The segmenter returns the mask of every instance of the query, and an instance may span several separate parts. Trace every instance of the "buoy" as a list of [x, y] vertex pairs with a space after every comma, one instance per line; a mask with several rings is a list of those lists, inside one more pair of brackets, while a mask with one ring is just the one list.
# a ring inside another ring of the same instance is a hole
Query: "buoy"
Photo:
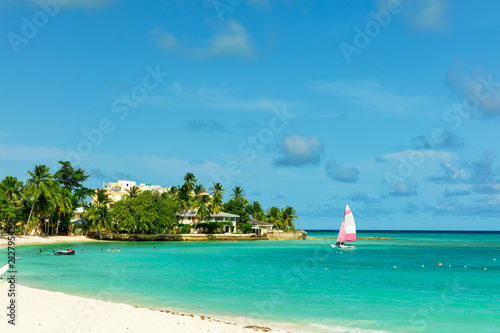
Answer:
[[465, 269], [467, 266], [464, 266]]
[[321, 260], [322, 262], [322, 259]]
[[486, 268], [483, 269], [486, 270]]
[[327, 268], [324, 269], [327, 270]]
[[424, 267], [424, 265], [421, 266]]
[[451, 265], [448, 266], [451, 267]]
[[396, 268], [396, 266], [393, 267]]
[[440, 266], [442, 266], [442, 263], [437, 264]]

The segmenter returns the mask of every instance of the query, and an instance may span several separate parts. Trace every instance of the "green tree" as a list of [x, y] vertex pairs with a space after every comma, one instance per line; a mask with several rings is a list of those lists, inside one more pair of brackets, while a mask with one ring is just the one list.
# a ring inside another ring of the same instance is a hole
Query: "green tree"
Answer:
[[279, 230], [283, 230], [284, 228], [283, 222], [280, 209], [274, 206], [266, 210], [267, 218], [269, 223], [273, 224], [275, 228]]
[[237, 200], [231, 200], [224, 204], [224, 211], [228, 213], [234, 214], [239, 216], [237, 220], [237, 224], [238, 226], [242, 223], [247, 223], [249, 220], [249, 215], [245, 209], [245, 204], [243, 201]]
[[[88, 200], [94, 193], [94, 189], [85, 187], [84, 184], [90, 176], [81, 168], [75, 169], [69, 161], [59, 161], [60, 169], [54, 174], [54, 178], [59, 182], [60, 186], [68, 191], [70, 196], [72, 209], [85, 206], [88, 204]], [[61, 229], [62, 230], [68, 229], [70, 225], [71, 213], [59, 214], [59, 212], [54, 212], [54, 220], [58, 215], [57, 222], [57, 228], [56, 232]], [[64, 195], [69, 195], [66, 191]]]
[[281, 211], [281, 212], [283, 223], [284, 228], [295, 230], [295, 226], [293, 222], [296, 219], [298, 219], [298, 216], [295, 216], [296, 212], [294, 208], [289, 206], [285, 206], [287, 207]]
[[132, 186], [134, 187], [130, 188], [127, 195], [131, 198], [137, 197], [141, 192], [140, 188], [137, 186]]
[[242, 202], [246, 201], [246, 196], [247, 195], [243, 194], [243, 189], [239, 186], [238, 186], [233, 189], [233, 194], [230, 195], [231, 199], [231, 200], [238, 201], [242, 201]]
[[181, 189], [182, 190], [189, 193], [194, 190], [195, 185], [197, 181], [193, 173], [188, 172], [185, 176], [184, 179], [185, 182]]
[[23, 183], [16, 178], [11, 176], [6, 176], [0, 183], [0, 228], [2, 233], [7, 230], [10, 222], [15, 222], [19, 220], [20, 214], [19, 214], [23, 207], [24, 202], [24, 196], [22, 190]]
[[69, 189], [63, 187], [59, 189], [59, 190], [55, 195], [54, 201], [55, 205], [54, 213], [57, 215], [55, 230], [55, 235], [58, 235], [59, 228], [61, 221], [61, 216], [63, 217], [70, 216], [73, 211], [73, 206], [72, 197], [71, 193]]
[[252, 205], [252, 210], [251, 208], [252, 213], [253, 214], [251, 214], [254, 219], [261, 221], [267, 221], [267, 218], [263, 209], [261, 205], [258, 201], [254, 201]]
[[6, 176], [2, 181], [0, 184], [0, 192], [4, 194], [5, 198], [10, 201], [13, 205], [17, 202], [19, 201], [22, 187], [23, 186], [23, 182], [22, 181], [18, 181], [17, 178], [10, 176]]
[[163, 233], [172, 228], [176, 218], [175, 214], [177, 206], [174, 200], [167, 195], [160, 195], [155, 191], [145, 191], [134, 197], [126, 197], [116, 203], [113, 209], [113, 213], [120, 229], [130, 233], [153, 234]]
[[36, 230], [40, 229], [42, 234], [48, 234], [48, 221], [50, 217], [54, 211], [55, 207], [53, 192], [49, 192], [45, 193], [41, 193], [37, 198], [33, 214], [38, 222], [35, 226], [35, 234]]
[[83, 215], [91, 224], [91, 229], [98, 231], [102, 240], [102, 230], [110, 232], [113, 230], [112, 215], [110, 209], [108, 208], [109, 204], [113, 202], [103, 190], [96, 191], [94, 199], [91, 205], [88, 209]]
[[49, 196], [56, 186], [57, 182], [53, 179], [53, 175], [50, 173], [50, 169], [44, 165], [37, 165], [33, 172], [29, 171], [28, 172], [31, 178], [27, 179], [26, 186], [27, 190], [32, 199], [32, 205], [30, 213], [28, 217], [24, 234], [25, 235], [27, 234], [33, 212], [34, 208], [39, 196], [42, 195]]
[[221, 212], [223, 205], [223, 192], [225, 191], [220, 183], [213, 183], [213, 187], [210, 188], [212, 199], [212, 200], [210, 204], [209, 210], [211, 214], [218, 214]]

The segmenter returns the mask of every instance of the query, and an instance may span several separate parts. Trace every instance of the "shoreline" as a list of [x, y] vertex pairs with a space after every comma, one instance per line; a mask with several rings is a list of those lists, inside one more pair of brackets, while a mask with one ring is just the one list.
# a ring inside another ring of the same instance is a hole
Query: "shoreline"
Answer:
[[[16, 312], [15, 327], [7, 323], [8, 317], [3, 318], [0, 323], [0, 331], [19, 332], [94, 332], [98, 333], [119, 332], [136, 332], [140, 333], [145, 331], [182, 333], [183, 332], [238, 332], [242, 333], [251, 332], [276, 332], [285, 333], [290, 331], [255, 323], [251, 320], [247, 321], [242, 318], [234, 318], [222, 319], [211, 316], [200, 315], [166, 310], [157, 310], [121, 303], [110, 302], [52, 291], [16, 285]], [[0, 293], [7, 295], [9, 286], [0, 282]], [[1, 306], [7, 306], [9, 299], [3, 298]]]
[[[100, 242], [101, 240], [92, 239], [85, 236], [19, 236], [15, 236], [14, 246], [27, 245], [49, 244], [64, 243], [68, 243], [79, 242], [77, 243], [86, 242]], [[0, 249], [1, 249], [7, 246], [9, 241], [8, 238], [11, 235], [0, 236]], [[103, 243], [107, 241], [102, 240]]]

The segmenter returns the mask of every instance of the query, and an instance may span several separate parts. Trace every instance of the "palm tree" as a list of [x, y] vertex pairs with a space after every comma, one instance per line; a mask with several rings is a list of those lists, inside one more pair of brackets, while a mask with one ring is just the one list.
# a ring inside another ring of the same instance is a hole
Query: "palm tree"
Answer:
[[210, 188], [212, 197], [212, 200], [209, 207], [209, 210], [211, 214], [218, 214], [221, 212], [223, 204], [223, 192], [225, 191], [220, 183], [213, 183], [213, 187]]
[[13, 204], [19, 200], [22, 184], [22, 182], [17, 180], [17, 178], [10, 176], [6, 176], [4, 180], [0, 183], [0, 192], [4, 193], [5, 197]]
[[195, 199], [196, 199], [205, 194], [206, 190], [203, 185], [199, 184], [197, 186], [196, 184], [193, 190]]
[[223, 202], [223, 192], [225, 191], [223, 188], [222, 184], [218, 183], [213, 183], [213, 187], [210, 188], [211, 193], [210, 193], [215, 200], [216, 198], [220, 200], [220, 202]]
[[257, 220], [264, 221], [268, 220], [267, 219], [264, 211], [261, 205], [258, 201], [254, 201], [252, 205], [252, 217]]
[[137, 186], [133, 186], [133, 187], [129, 189], [128, 194], [129, 197], [132, 198], [137, 197], [141, 192], [139, 187]]
[[276, 207], [272, 207], [266, 210], [267, 218], [268, 218], [268, 222], [273, 224], [278, 230], [283, 229], [283, 223], [280, 209]]
[[39, 223], [36, 226], [35, 233], [36, 235], [36, 231], [40, 226], [41, 234], [47, 234], [48, 230], [48, 225], [47, 221], [52, 214], [54, 210], [55, 206], [52, 193], [44, 194], [46, 193], [41, 193], [37, 198], [35, 207], [34, 212], [34, 216], [38, 218]]
[[283, 225], [285, 228], [289, 228], [294, 230], [295, 228], [293, 221], [294, 220], [299, 218], [295, 215], [296, 213], [295, 209], [293, 207], [287, 206], [282, 212]]
[[247, 195], [243, 194], [243, 189], [239, 186], [238, 186], [233, 189], [233, 194], [232, 194], [229, 196], [233, 198], [230, 200], [241, 201], [243, 202], [246, 201], [246, 196]]
[[113, 230], [112, 222], [112, 218], [110, 210], [108, 207], [109, 204], [113, 202], [104, 191], [98, 190], [95, 195], [94, 201], [91, 206], [83, 215], [83, 217], [88, 219], [91, 223], [91, 227], [99, 231], [100, 237], [102, 240], [102, 229], [109, 232]]
[[72, 214], [73, 208], [71, 193], [67, 188], [60, 188], [60, 191], [56, 194], [55, 199], [55, 212], [58, 216], [57, 220], [56, 229], [55, 235], [57, 236], [60, 222], [61, 215], [64, 216], [68, 214]]
[[28, 218], [24, 234], [25, 235], [27, 234], [29, 225], [33, 212], [36, 203], [39, 195], [47, 195], [54, 190], [54, 188], [57, 183], [53, 180], [53, 176], [50, 172], [50, 170], [47, 166], [43, 165], [37, 165], [33, 172], [29, 171], [28, 172], [31, 178], [27, 180], [26, 185], [28, 192], [31, 196], [33, 200], [32, 206]]
[[195, 200], [196, 204], [195, 208], [197, 209], [196, 216], [198, 220], [198, 224], [201, 221], [205, 220], [206, 218], [210, 216], [209, 206], [211, 200], [209, 196], [207, 195], [201, 195], [196, 201]]
[[197, 181], [193, 173], [187, 173], [184, 178], [185, 183], [184, 184], [183, 186], [185, 191], [189, 193], [193, 190], [195, 185]]

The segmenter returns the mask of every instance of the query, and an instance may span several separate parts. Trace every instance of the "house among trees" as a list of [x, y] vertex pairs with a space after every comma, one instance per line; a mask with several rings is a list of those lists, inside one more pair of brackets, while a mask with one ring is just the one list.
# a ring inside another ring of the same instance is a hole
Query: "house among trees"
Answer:
[[232, 234], [236, 232], [237, 220], [239, 215], [232, 214], [224, 212], [216, 213], [212, 214], [201, 220], [197, 216], [197, 210], [190, 210], [187, 212], [180, 212], [175, 214], [181, 219], [177, 222], [182, 226], [189, 226], [189, 228], [184, 227], [184, 230], [190, 229], [191, 233], [202, 233], [207, 231], [206, 229], [210, 229], [208, 231], [224, 233]]
[[144, 191], [156, 191], [161, 194], [169, 191], [169, 188], [163, 188], [159, 185], [153, 185], [145, 183], [139, 183], [139, 186], [135, 181], [125, 180], [119, 180], [115, 183], [107, 182], [103, 182], [103, 191], [108, 194], [109, 198], [114, 202], [110, 204], [109, 208], [114, 208], [114, 203], [124, 198], [124, 196], [134, 194], [138, 194]]
[[247, 222], [252, 224], [252, 231], [257, 235], [264, 235], [273, 230], [274, 225], [270, 223], [265, 222], [254, 219], [251, 219]]

